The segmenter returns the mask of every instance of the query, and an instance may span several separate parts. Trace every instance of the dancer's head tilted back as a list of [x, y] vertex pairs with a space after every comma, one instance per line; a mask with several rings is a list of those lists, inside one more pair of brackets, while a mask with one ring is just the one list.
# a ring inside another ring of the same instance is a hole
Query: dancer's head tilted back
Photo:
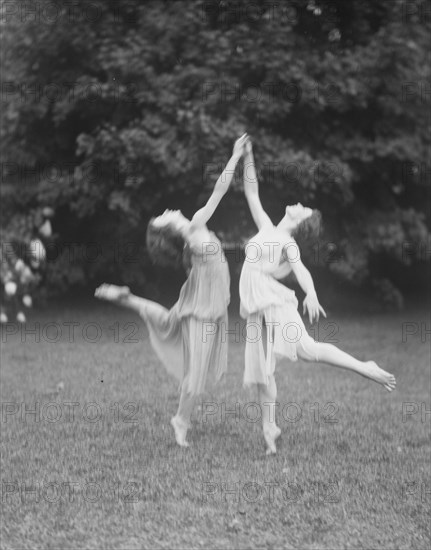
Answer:
[[162, 266], [178, 268], [182, 265], [187, 269], [189, 261], [188, 256], [188, 247], [185, 235], [190, 225], [190, 221], [178, 210], [166, 210], [163, 214], [151, 219], [148, 225], [146, 237], [147, 249], [151, 258], [154, 263]]
[[299, 237], [305, 239], [316, 237], [320, 234], [322, 219], [320, 211], [315, 209], [304, 207], [300, 202], [295, 205], [286, 206], [285, 215], [278, 225], [278, 228], [289, 233], [295, 238]]

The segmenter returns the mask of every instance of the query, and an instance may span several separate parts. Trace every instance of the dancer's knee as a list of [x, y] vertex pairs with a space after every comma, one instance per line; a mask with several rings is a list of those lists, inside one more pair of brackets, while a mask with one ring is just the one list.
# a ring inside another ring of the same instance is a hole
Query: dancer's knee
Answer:
[[127, 296], [126, 296], [121, 299], [121, 305], [122, 305], [138, 312], [142, 309], [144, 303], [143, 299], [136, 296], [132, 294], [131, 294]]
[[321, 356], [321, 343], [315, 341], [308, 335], [300, 339], [297, 344], [297, 355], [303, 360], [313, 362], [319, 361], [319, 357]]

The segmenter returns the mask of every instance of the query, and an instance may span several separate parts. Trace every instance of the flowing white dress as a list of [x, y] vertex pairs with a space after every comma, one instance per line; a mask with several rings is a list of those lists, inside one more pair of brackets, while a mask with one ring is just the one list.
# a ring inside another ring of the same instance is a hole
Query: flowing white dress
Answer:
[[191, 248], [191, 258], [192, 266], [188, 277], [181, 290], [177, 303], [169, 310], [154, 302], [147, 301], [141, 310], [140, 314], [147, 324], [152, 345], [156, 353], [168, 372], [187, 386], [186, 390], [194, 396], [204, 391], [207, 378], [209, 373], [218, 381], [227, 370], [227, 339], [224, 337], [228, 321], [227, 310], [230, 299], [230, 279], [228, 265], [220, 242], [214, 233], [210, 233], [212, 241], [204, 247]]
[[[303, 352], [313, 358], [312, 345], [314, 341], [308, 334], [297, 309], [298, 303], [295, 292], [279, 282], [276, 278], [283, 260], [283, 246], [294, 246], [299, 260], [299, 250], [293, 238], [286, 245], [286, 238], [273, 224], [267, 224], [253, 237], [248, 242], [246, 248], [246, 258], [243, 265], [239, 283], [240, 297], [240, 316], [247, 320], [247, 334], [245, 354], [244, 386], [255, 384], [268, 384], [270, 376], [274, 374], [277, 355], [296, 362], [298, 345], [302, 348]], [[262, 339], [263, 318], [267, 326], [267, 351], [265, 356]]]

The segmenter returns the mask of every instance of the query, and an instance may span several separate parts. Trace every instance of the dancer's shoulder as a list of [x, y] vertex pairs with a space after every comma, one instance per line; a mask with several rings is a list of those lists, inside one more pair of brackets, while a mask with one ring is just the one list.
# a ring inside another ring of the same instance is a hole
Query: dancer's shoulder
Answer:
[[189, 247], [192, 254], [197, 255], [205, 255], [209, 253], [210, 250], [212, 254], [214, 254], [221, 251], [222, 247], [221, 242], [213, 231], [209, 231], [206, 226], [196, 231], [191, 232], [188, 236], [187, 243]]
[[263, 224], [256, 235], [260, 235], [263, 234], [268, 235], [266, 234], [271, 233], [276, 234], [277, 228], [277, 227], [273, 225], [273, 223], [269, 220]]

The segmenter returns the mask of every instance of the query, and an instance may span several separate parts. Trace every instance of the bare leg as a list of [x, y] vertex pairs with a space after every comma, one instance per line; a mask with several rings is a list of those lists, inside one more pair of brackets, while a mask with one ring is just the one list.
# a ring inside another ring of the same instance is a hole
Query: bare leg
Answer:
[[140, 313], [151, 308], [152, 306], [159, 307], [155, 302], [133, 295], [130, 291], [129, 287], [125, 286], [103, 284], [97, 288], [95, 292], [95, 297], [112, 302]]
[[171, 424], [174, 428], [176, 441], [178, 445], [185, 447], [189, 447], [189, 443], [186, 440], [187, 431], [190, 426], [190, 420], [195, 403], [195, 398], [187, 389], [188, 376], [187, 375], [183, 382], [179, 405], [176, 415], [171, 420]]
[[[263, 433], [267, 447], [266, 455], [277, 453], [275, 442], [281, 434], [280, 428], [276, 425], [275, 416], [277, 389], [274, 375], [271, 375], [268, 382], [268, 385], [262, 384], [258, 384], [258, 397], [261, 410]], [[269, 328], [265, 322], [262, 328], [262, 337], [266, 345], [265, 356], [270, 352], [268, 350], [269, 346], [268, 338], [271, 337], [273, 342], [274, 336], [273, 327]], [[275, 356], [273, 355], [272, 359], [273, 363], [273, 367], [275, 367]], [[273, 330], [270, 334], [269, 330]]]
[[276, 454], [276, 447], [275, 442], [282, 432], [275, 422], [275, 406], [277, 395], [277, 390], [274, 376], [272, 375], [267, 386], [263, 384], [258, 384], [258, 396], [262, 414], [262, 421], [264, 437], [268, 448], [265, 454]]
[[396, 385], [396, 381], [394, 376], [380, 368], [374, 361], [368, 361], [364, 362], [356, 359], [347, 353], [342, 351], [332, 344], [315, 342], [310, 338], [306, 340], [305, 347], [301, 346], [301, 340], [298, 345], [298, 355], [303, 359], [310, 361], [317, 361], [326, 363], [338, 367], [353, 371], [382, 385], [390, 392], [394, 390]]
[[[143, 317], [146, 313], [150, 315], [152, 310], [155, 315], [160, 315], [161, 305], [144, 298], [138, 297], [130, 293], [130, 289], [125, 286], [121, 287], [114, 285], [102, 284], [95, 292], [95, 297], [102, 299], [107, 300], [135, 311]], [[175, 433], [175, 437], [177, 444], [183, 447], [188, 447], [189, 445], [186, 440], [187, 431], [190, 425], [190, 419], [196, 398], [186, 391], [187, 385], [187, 376], [183, 381], [179, 407], [177, 413], [170, 421]], [[166, 315], [168, 314], [166, 309]]]

